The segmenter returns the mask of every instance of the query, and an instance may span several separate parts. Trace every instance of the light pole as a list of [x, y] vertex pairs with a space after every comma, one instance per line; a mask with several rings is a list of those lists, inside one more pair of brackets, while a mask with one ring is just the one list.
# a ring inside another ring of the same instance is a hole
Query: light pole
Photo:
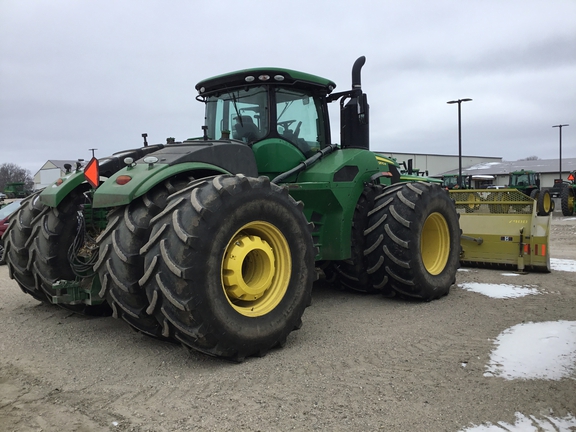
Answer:
[[451, 104], [458, 103], [458, 139], [459, 161], [458, 182], [458, 186], [462, 188], [462, 156], [461, 133], [461, 102], [473, 101], [469, 98], [465, 98], [463, 99], [453, 100], [446, 103]]
[[562, 127], [570, 126], [567, 124], [558, 124], [551, 127], [558, 127], [559, 129], [559, 179], [562, 180]]

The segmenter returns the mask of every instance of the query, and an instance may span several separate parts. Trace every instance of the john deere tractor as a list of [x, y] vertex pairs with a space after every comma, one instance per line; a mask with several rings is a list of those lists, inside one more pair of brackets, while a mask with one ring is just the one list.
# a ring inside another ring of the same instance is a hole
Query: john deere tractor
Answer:
[[533, 171], [523, 169], [518, 171], [514, 171], [509, 174], [509, 183], [508, 187], [516, 189], [524, 193], [524, 194], [537, 201], [537, 212], [539, 216], [544, 216], [550, 214], [554, 209], [554, 203], [548, 190], [540, 191], [540, 174]]
[[[115, 315], [146, 334], [178, 341], [201, 352], [238, 361], [284, 344], [290, 332], [300, 327], [305, 308], [310, 305], [313, 282], [324, 272], [351, 289], [430, 301], [446, 295], [454, 281], [459, 261], [460, 232], [454, 203], [439, 185], [400, 175], [397, 164], [369, 151], [369, 105], [361, 87], [360, 72], [366, 58], [360, 57], [352, 68], [352, 90], [334, 92], [336, 85], [328, 79], [287, 69], [261, 68], [243, 70], [207, 79], [197, 84], [198, 98], [206, 107], [202, 137], [177, 142], [169, 138], [167, 144], [149, 145], [123, 152], [68, 169], [68, 173], [45, 190], [26, 199], [6, 233], [6, 256], [11, 275], [25, 292], [42, 301], [52, 302], [77, 312]], [[341, 112], [341, 145], [331, 144], [328, 103], [339, 101]]]
[[574, 199], [576, 192], [576, 170], [571, 172], [568, 176], [568, 182], [563, 183], [560, 195], [562, 212], [564, 216], [572, 216], [576, 210], [576, 203]]

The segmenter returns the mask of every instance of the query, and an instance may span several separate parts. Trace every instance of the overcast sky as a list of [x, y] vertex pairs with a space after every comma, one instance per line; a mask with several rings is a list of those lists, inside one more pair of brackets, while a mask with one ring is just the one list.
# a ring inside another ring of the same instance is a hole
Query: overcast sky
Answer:
[[[535, 155], [543, 159], [559, 158], [559, 136], [556, 124], [571, 124], [563, 129], [563, 158], [576, 157], [576, 0], [471, 0], [467, 1], [395, 0], [285, 0], [281, 1], [223, 0], [0, 0], [0, 163], [13, 162], [35, 173], [48, 159], [90, 159], [90, 148], [97, 148], [96, 156], [103, 157], [120, 150], [141, 146], [144, 131], [150, 143], [160, 143], [170, 136], [179, 140], [201, 135], [203, 105], [195, 100], [195, 84], [204, 78], [235, 70], [260, 66], [284, 67], [311, 73], [336, 81], [338, 91], [349, 89], [352, 63], [363, 54], [367, 59], [361, 79], [371, 107], [371, 149], [381, 151], [458, 155], [457, 106], [445, 104], [452, 99], [473, 98], [462, 105], [462, 149], [464, 155], [501, 157], [511, 161]], [[339, 142], [337, 111], [332, 110], [333, 142]]]

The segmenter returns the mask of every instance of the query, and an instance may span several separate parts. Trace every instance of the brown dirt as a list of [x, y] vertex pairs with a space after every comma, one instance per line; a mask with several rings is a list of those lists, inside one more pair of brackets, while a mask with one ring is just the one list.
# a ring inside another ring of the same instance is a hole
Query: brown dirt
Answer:
[[[559, 380], [508, 380], [484, 377], [494, 339], [507, 328], [520, 323], [576, 319], [576, 274], [568, 272], [534, 273], [515, 277], [513, 283], [538, 287], [544, 294], [505, 300], [495, 299], [454, 287], [446, 298], [426, 304], [334, 291], [321, 284], [315, 287], [312, 306], [305, 312], [303, 329], [291, 335], [284, 349], [275, 350], [262, 358], [251, 358], [240, 364], [232, 364], [136, 333], [120, 320], [77, 316], [55, 306], [40, 303], [21, 292], [2, 265], [0, 279], [0, 431], [177, 431], [194, 430], [275, 431], [298, 430], [364, 431], [458, 431], [475, 424], [503, 421], [514, 425], [516, 412], [535, 417], [576, 415], [576, 375]], [[551, 235], [552, 257], [576, 260], [576, 218], [554, 217]], [[503, 283], [502, 271], [475, 269], [458, 273], [458, 282]]]

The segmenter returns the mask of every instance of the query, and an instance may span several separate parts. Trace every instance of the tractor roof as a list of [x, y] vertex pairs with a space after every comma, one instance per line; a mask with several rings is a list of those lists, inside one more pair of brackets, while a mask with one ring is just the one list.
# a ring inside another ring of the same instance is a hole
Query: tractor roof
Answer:
[[199, 82], [195, 87], [202, 96], [215, 92], [228, 89], [250, 85], [265, 84], [287, 85], [328, 94], [332, 92], [336, 86], [334, 82], [321, 77], [288, 69], [266, 67], [258, 68], [246, 69], [212, 77]]

